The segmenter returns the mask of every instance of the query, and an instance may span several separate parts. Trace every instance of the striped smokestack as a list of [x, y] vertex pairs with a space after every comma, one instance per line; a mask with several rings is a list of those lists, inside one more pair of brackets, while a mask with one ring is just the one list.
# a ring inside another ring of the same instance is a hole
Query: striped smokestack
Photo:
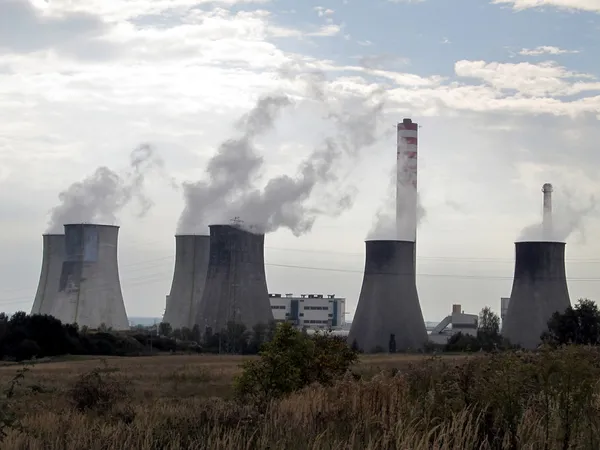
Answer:
[[397, 172], [396, 195], [396, 217], [397, 239], [416, 242], [417, 218], [417, 159], [418, 137], [418, 124], [412, 122], [410, 118], [405, 118], [402, 122], [397, 124]]
[[553, 186], [549, 183], [545, 183], [542, 188], [543, 196], [543, 240], [548, 241], [553, 240], [553, 235], [552, 210], [552, 198]]

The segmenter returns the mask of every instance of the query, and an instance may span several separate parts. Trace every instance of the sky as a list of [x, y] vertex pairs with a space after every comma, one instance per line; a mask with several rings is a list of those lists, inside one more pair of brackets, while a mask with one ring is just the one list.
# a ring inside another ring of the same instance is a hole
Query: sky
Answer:
[[[514, 265], [514, 243], [526, 228], [541, 221], [542, 183], [554, 184], [555, 206], [573, 227], [567, 236], [566, 265], [571, 299], [600, 297], [600, 243], [595, 237], [600, 225], [595, 199], [600, 192], [598, 177], [600, 130], [600, 0], [370, 0], [305, 0], [0, 0], [0, 309], [9, 312], [31, 309], [40, 273], [43, 233], [48, 230], [52, 210], [62, 203], [59, 194], [105, 165], [143, 193], [144, 209], [129, 196], [115, 211], [112, 224], [120, 225], [119, 264], [125, 302], [129, 316], [162, 316], [173, 275], [175, 234], [185, 203], [184, 184], [205, 180], [208, 163], [224, 142], [239, 135], [241, 121], [265, 96], [284, 95], [294, 100], [252, 144], [263, 165], [253, 187], [285, 175], [293, 178], [321, 145], [334, 139], [343, 153], [301, 200], [313, 224], [301, 230], [280, 225], [265, 235], [266, 271], [270, 293], [333, 293], [347, 298], [348, 319], [352, 318], [362, 283], [365, 240], [379, 212], [393, 212], [387, 200], [396, 151], [395, 124], [407, 116], [419, 123], [419, 193], [424, 211], [417, 237], [417, 283], [424, 319], [434, 321], [446, 316], [455, 302], [474, 314], [486, 305], [499, 312], [501, 297], [510, 295]], [[149, 165], [141, 185], [132, 170], [131, 154], [142, 146], [151, 147], [161, 164]], [[354, 131], [368, 128], [372, 138], [354, 146], [341, 144], [343, 136], [356, 145]], [[321, 97], [313, 95], [305, 75], [317, 75]]]

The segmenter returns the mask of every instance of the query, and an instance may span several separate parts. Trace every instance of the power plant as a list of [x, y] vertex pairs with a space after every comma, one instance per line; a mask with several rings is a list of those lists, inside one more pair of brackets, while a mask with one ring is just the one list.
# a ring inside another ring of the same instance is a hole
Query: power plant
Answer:
[[513, 343], [520, 345], [525, 348], [535, 348], [541, 342], [540, 335], [547, 330], [547, 323], [554, 312], [564, 312], [566, 308], [570, 306], [570, 301], [565, 272], [565, 242], [515, 242], [516, 253], [513, 285], [505, 321], [502, 328], [503, 335]]
[[163, 318], [163, 322], [170, 324], [173, 329], [192, 328], [196, 322], [196, 317], [199, 305], [203, 295], [208, 266], [210, 239], [209, 235], [175, 235], [176, 242], [175, 265], [171, 289]]
[[49, 314], [66, 323], [76, 323], [81, 327], [98, 328], [102, 325], [115, 330], [129, 329], [129, 325], [122, 295], [118, 269], [117, 246], [119, 227], [108, 225], [84, 224], [65, 224], [65, 257], [62, 267], [57, 294]]
[[366, 254], [364, 275], [358, 304], [347, 342], [356, 342], [359, 348], [366, 352], [372, 352], [376, 350], [387, 351], [393, 340], [396, 349], [400, 351], [422, 349], [428, 338], [416, 288], [416, 277], [414, 261], [415, 243], [406, 241], [378, 240], [380, 241], [366, 241]]
[[[210, 224], [210, 235], [176, 235], [174, 272], [170, 291], [167, 296], [163, 321], [175, 329], [199, 327], [219, 332], [232, 322], [251, 328], [258, 323], [265, 324], [275, 319], [310, 328], [335, 328], [345, 324], [345, 298], [319, 295], [269, 295], [265, 275], [264, 234], [254, 232], [234, 220], [233, 224]], [[349, 332], [348, 343], [355, 342], [364, 352], [419, 350], [429, 339], [440, 342], [457, 330], [471, 335], [477, 331], [477, 316], [464, 313], [459, 305], [454, 305], [452, 313], [433, 328], [434, 337], [428, 337], [416, 285], [416, 249], [418, 202], [417, 190], [418, 124], [407, 118], [397, 124], [396, 231], [389, 239], [367, 240], [363, 279], [355, 316]], [[43, 234], [42, 268], [31, 314], [51, 314], [65, 323], [74, 323], [94, 329], [104, 326], [116, 330], [124, 330], [129, 328], [119, 277], [117, 250], [119, 226], [92, 224], [65, 224], [63, 234]], [[538, 241], [530, 239], [515, 243], [515, 265], [511, 296], [502, 300], [502, 334], [513, 343], [528, 348], [536, 348], [553, 312], [562, 312], [570, 305], [565, 266], [565, 242], [556, 242], [552, 213], [552, 184], [543, 184], [543, 218]]]
[[41, 272], [39, 281], [31, 314], [49, 314], [52, 308], [58, 290], [60, 277], [65, 256], [65, 234], [43, 234], [43, 251]]
[[214, 331], [224, 329], [229, 322], [240, 323], [250, 328], [259, 323], [266, 324], [273, 320], [266, 280], [264, 260], [264, 234], [257, 234], [243, 229], [238, 225], [210, 225], [210, 252], [204, 292], [196, 316], [196, 322], [202, 331], [209, 328]]

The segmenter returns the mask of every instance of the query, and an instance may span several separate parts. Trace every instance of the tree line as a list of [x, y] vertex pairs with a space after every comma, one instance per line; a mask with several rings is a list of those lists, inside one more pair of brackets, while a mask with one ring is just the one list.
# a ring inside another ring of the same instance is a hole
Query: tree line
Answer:
[[[239, 323], [229, 323], [222, 331], [214, 332], [209, 328], [203, 331], [197, 327], [174, 330], [166, 322], [154, 327], [138, 326], [127, 332], [115, 332], [103, 326], [96, 330], [92, 330], [72, 324], [64, 324], [59, 320], [49, 315], [29, 315], [21, 311], [9, 316], [0, 312], [0, 359], [17, 361], [63, 355], [132, 356], [151, 354], [157, 352], [185, 352], [239, 354], [247, 355], [258, 354], [262, 346], [272, 340], [278, 328], [277, 322], [258, 324], [250, 329]], [[555, 313], [549, 321], [547, 330], [541, 337], [542, 342], [554, 347], [568, 344], [597, 346], [600, 342], [600, 311], [595, 303], [588, 299], [580, 299], [576, 305], [568, 307], [565, 311]], [[500, 318], [487, 307], [480, 311], [477, 332], [473, 335], [457, 333], [450, 337], [446, 345], [427, 344], [425, 352], [443, 351], [450, 352], [501, 351], [516, 348], [500, 334]], [[392, 340], [388, 352], [396, 352]]]

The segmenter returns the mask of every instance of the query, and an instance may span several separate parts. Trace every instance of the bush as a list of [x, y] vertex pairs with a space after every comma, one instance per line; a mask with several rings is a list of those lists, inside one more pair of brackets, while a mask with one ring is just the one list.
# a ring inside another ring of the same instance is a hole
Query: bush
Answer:
[[318, 333], [311, 337], [295, 329], [288, 322], [280, 325], [276, 331], [272, 341], [263, 344], [259, 360], [246, 361], [242, 366], [243, 372], [235, 381], [234, 387], [237, 398], [242, 400], [265, 405], [270, 399], [279, 398], [298, 390], [315, 382], [327, 385], [336, 379], [342, 377], [346, 372], [358, 359], [358, 353], [347, 345], [345, 340], [325, 334]]
[[87, 373], [82, 374], [69, 391], [69, 398], [74, 407], [79, 411], [92, 410], [101, 413], [105, 413], [113, 408], [117, 401], [125, 397], [126, 392], [122, 385], [110, 375], [110, 370], [107, 367], [103, 368], [97, 368]]

